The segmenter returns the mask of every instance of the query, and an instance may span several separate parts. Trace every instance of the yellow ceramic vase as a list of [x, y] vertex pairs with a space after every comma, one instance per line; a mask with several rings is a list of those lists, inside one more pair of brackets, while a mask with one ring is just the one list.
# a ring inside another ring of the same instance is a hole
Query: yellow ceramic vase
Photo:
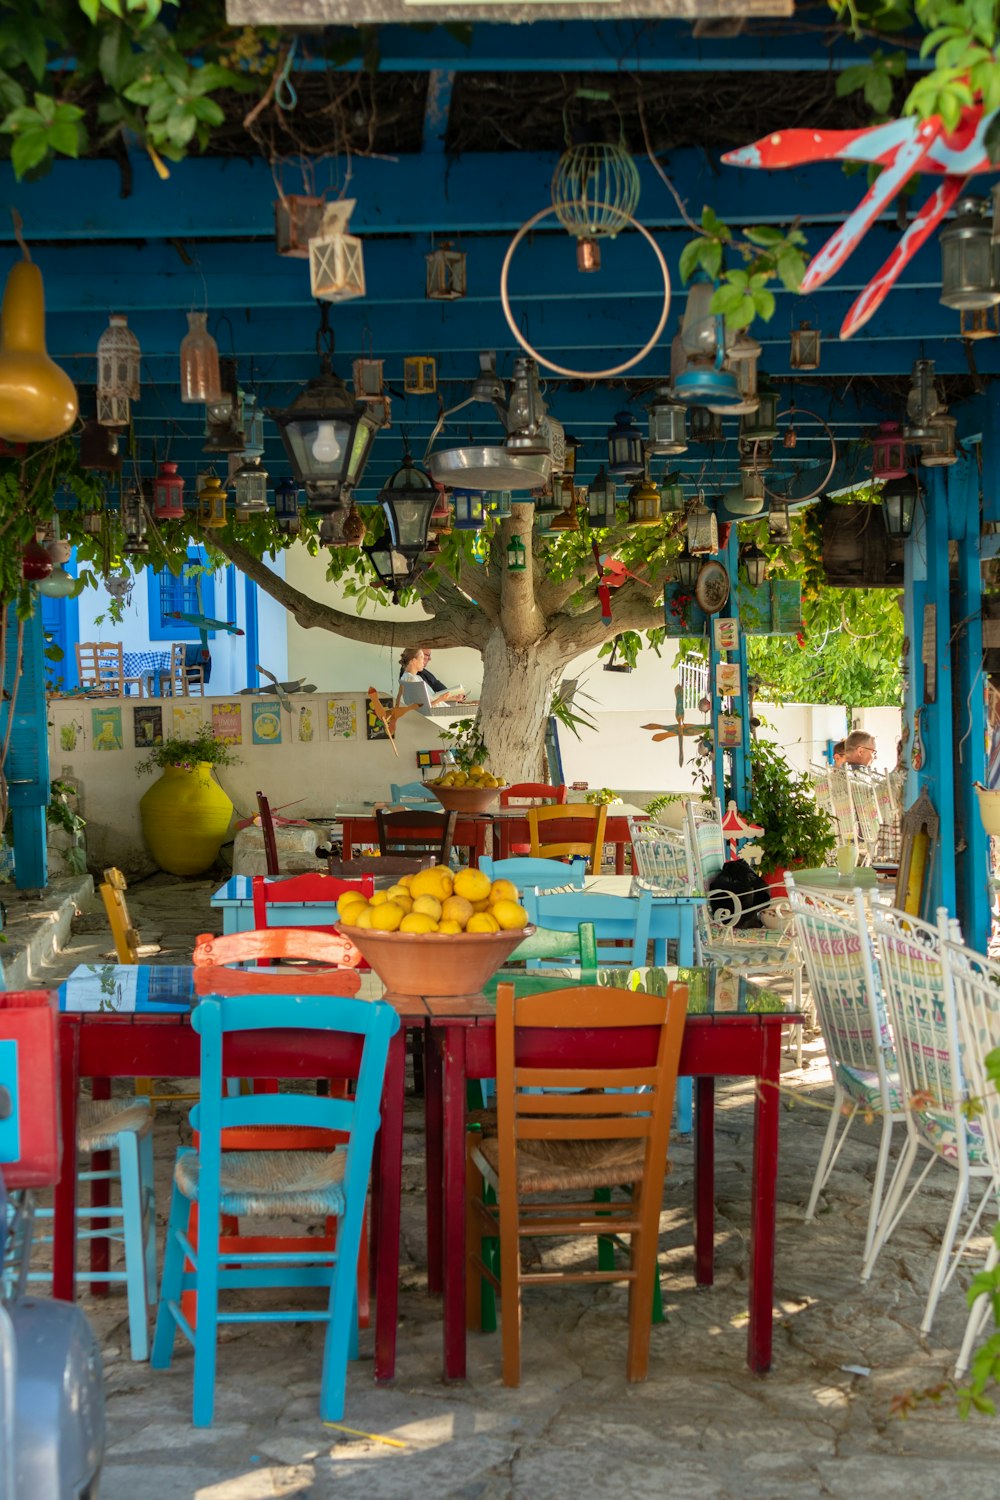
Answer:
[[231, 800], [212, 775], [212, 765], [206, 762], [190, 767], [166, 767], [160, 778], [142, 797], [139, 805], [143, 834], [154, 860], [163, 871], [181, 876], [202, 874], [212, 866], [229, 829], [234, 809]]

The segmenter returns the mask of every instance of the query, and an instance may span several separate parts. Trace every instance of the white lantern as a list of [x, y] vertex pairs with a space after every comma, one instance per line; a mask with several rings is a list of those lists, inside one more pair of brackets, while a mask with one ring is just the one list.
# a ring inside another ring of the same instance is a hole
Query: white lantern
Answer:
[[365, 284], [362, 240], [347, 233], [347, 225], [356, 200], [346, 199], [326, 205], [320, 233], [309, 241], [309, 254], [311, 289], [314, 298], [333, 302], [365, 296]]

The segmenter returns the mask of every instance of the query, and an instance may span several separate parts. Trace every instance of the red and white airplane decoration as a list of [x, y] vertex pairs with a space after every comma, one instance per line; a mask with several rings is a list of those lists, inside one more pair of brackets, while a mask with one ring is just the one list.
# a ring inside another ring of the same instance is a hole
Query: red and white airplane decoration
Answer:
[[943, 174], [944, 180], [914, 217], [889, 258], [854, 302], [841, 325], [840, 336], [846, 340], [867, 322], [881, 304], [900, 273], [964, 192], [972, 175], [997, 171], [984, 146], [985, 134], [998, 111], [984, 114], [981, 103], [965, 107], [955, 130], [946, 130], [939, 115], [920, 121], [910, 117], [858, 130], [812, 130], [805, 128], [777, 132], [750, 145], [724, 154], [722, 160], [728, 164], [761, 169], [780, 169], [822, 160], [848, 160], [879, 164], [883, 170], [857, 207], [811, 260], [800, 289], [804, 294], [824, 284], [843, 264], [878, 217], [911, 176], [921, 171]]

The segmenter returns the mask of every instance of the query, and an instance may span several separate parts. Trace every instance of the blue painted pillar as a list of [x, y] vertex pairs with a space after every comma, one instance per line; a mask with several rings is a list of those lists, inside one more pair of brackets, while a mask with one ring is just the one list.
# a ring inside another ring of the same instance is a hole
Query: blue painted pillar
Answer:
[[246, 680], [248, 686], [256, 686], [260, 682], [257, 667], [260, 662], [258, 602], [257, 584], [247, 575], [244, 580]]
[[[745, 814], [748, 810], [750, 795], [750, 735], [746, 637], [740, 630], [738, 651], [726, 654], [725, 660], [738, 662], [740, 670], [740, 692], [737, 708], [742, 717], [741, 743], [733, 749], [725, 750], [716, 742], [714, 749], [715, 782], [724, 814], [728, 800], [734, 800], [739, 811]], [[739, 553], [738, 527], [732, 523], [726, 547], [720, 549], [718, 557], [726, 566], [730, 579], [730, 595], [719, 616], [739, 619], [740, 586], [738, 573]], [[711, 616], [709, 622], [709, 693], [712, 703], [712, 725], [716, 730], [723, 702], [716, 693], [716, 667], [721, 658], [715, 647]]]
[[5, 739], [11, 715], [11, 693], [13, 700], [13, 718], [5, 770], [13, 829], [15, 885], [20, 889], [45, 887], [48, 879], [46, 810], [50, 783], [45, 686], [44, 637], [41, 608], [36, 604], [33, 615], [24, 622], [20, 671], [17, 671], [18, 623], [15, 606], [8, 606], [4, 678], [6, 693], [0, 706], [0, 735]]
[[[956, 912], [956, 837], [953, 770], [953, 691], [950, 638], [951, 630], [948, 537], [948, 498], [945, 471], [936, 468], [920, 470], [923, 493], [912, 533], [905, 548], [905, 634], [910, 646], [905, 663], [907, 677], [905, 716], [911, 734], [905, 748], [908, 760], [912, 754], [915, 716], [920, 711], [920, 733], [924, 748], [924, 765], [918, 772], [910, 767], [905, 802], [907, 809], [925, 787], [940, 821], [940, 835], [924, 910], [931, 915], [941, 904]], [[925, 623], [925, 608], [934, 605], [933, 648], [937, 667], [935, 703], [925, 702], [922, 651]]]
[[957, 835], [957, 913], [966, 943], [985, 954], [990, 933], [992, 894], [990, 882], [989, 841], [982, 824], [973, 783], [986, 779], [985, 689], [983, 675], [982, 587], [980, 557], [980, 479], [976, 448], [947, 471], [951, 534], [958, 542], [958, 568], [953, 600], [951, 636], [955, 681], [954, 711], [956, 716], [954, 751], [954, 777]]

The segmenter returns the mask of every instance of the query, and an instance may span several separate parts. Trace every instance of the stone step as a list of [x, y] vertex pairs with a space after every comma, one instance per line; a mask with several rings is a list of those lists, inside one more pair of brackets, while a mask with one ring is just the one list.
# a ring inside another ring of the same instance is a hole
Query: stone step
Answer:
[[6, 991], [28, 988], [40, 981], [42, 967], [69, 939], [73, 919], [77, 912], [94, 895], [94, 882], [89, 874], [56, 878], [42, 891], [19, 891], [13, 886], [6, 887], [1, 895], [5, 909], [4, 934], [6, 941], [0, 945], [0, 976]]

